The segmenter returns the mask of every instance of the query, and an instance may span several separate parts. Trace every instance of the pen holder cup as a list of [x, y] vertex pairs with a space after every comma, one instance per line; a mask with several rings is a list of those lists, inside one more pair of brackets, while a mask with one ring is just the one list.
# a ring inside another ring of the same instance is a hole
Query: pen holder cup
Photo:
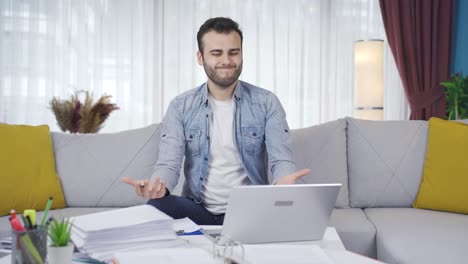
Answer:
[[12, 231], [12, 245], [11, 264], [41, 264], [46, 262], [47, 250], [47, 227], [39, 227], [36, 229], [32, 229], [25, 231]]

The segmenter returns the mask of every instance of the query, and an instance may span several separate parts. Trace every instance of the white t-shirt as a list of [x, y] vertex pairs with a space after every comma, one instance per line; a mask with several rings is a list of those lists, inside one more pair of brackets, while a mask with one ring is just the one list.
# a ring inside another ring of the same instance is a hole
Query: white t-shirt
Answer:
[[235, 186], [251, 184], [243, 167], [236, 143], [234, 131], [234, 117], [235, 105], [233, 100], [225, 101], [218, 101], [210, 95], [209, 100], [213, 110], [212, 118], [210, 121], [210, 153], [208, 165], [208, 175], [203, 186], [202, 197], [202, 201], [207, 210], [214, 214], [220, 214], [225, 213], [229, 196], [231, 191]]

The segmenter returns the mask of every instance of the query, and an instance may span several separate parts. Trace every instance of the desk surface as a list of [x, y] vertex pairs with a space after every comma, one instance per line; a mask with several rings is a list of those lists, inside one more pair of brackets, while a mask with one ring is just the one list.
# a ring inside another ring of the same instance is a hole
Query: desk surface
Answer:
[[[296, 245], [316, 245], [320, 246], [329, 257], [337, 264], [345, 263], [350, 264], [379, 264], [383, 263], [351, 252], [346, 250], [336, 231], [336, 229], [332, 227], [328, 227], [325, 232], [324, 237], [321, 241], [304, 241], [298, 242], [276, 243], [274, 244]], [[212, 250], [212, 242], [208, 238], [203, 235], [193, 235], [189, 236], [180, 236], [180, 238], [186, 240], [190, 245], [194, 247], [207, 249], [208, 251]], [[204, 229], [211, 229], [220, 228], [220, 226], [203, 226]], [[74, 262], [72, 263], [83, 263], [81, 262]]]
[[[297, 242], [275, 243], [281, 245], [283, 244], [288, 245], [317, 245], [321, 247], [325, 252], [335, 263], [339, 264], [343, 263], [352, 264], [356, 263], [363, 264], [381, 264], [382, 262], [363, 256], [354, 253], [346, 250], [341, 240], [334, 227], [327, 227], [323, 239], [319, 241], [305, 241]], [[212, 246], [212, 243], [209, 239], [202, 235], [198, 235], [196, 236], [183, 236], [181, 237], [193, 246], [210, 250]], [[202, 226], [202, 228], [207, 229], [216, 229], [221, 227], [219, 226]]]
[[[345, 248], [341, 240], [334, 227], [327, 227], [323, 239], [319, 241], [308, 241], [290, 242], [274, 243], [272, 244], [299, 245], [319, 245], [322, 249], [345, 250]], [[210, 246], [212, 241], [203, 236], [181, 236], [186, 240], [193, 245], [202, 246], [208, 243]], [[202, 229], [208, 230], [213, 229], [220, 229], [222, 226], [202, 226]]]

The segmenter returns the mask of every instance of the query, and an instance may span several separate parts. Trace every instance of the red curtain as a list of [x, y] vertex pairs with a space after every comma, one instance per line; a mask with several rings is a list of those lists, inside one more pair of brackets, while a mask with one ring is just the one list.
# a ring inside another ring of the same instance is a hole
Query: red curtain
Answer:
[[410, 120], [428, 120], [431, 116], [446, 118], [446, 104], [443, 87], [439, 83], [448, 79], [450, 75], [452, 38], [455, 0], [380, 0], [380, 6], [388, 42], [393, 54], [405, 91], [411, 110]]

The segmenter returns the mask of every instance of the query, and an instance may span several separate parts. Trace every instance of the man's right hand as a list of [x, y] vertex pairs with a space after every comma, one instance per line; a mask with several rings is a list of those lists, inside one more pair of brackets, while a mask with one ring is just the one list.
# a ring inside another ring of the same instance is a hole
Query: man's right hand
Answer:
[[138, 195], [146, 199], [156, 199], [161, 198], [165, 196], [167, 191], [166, 186], [166, 182], [164, 181], [160, 181], [159, 177], [156, 177], [152, 182], [149, 180], [135, 180], [131, 178], [127, 177], [123, 177], [121, 180], [123, 182], [133, 186], [137, 195]]

